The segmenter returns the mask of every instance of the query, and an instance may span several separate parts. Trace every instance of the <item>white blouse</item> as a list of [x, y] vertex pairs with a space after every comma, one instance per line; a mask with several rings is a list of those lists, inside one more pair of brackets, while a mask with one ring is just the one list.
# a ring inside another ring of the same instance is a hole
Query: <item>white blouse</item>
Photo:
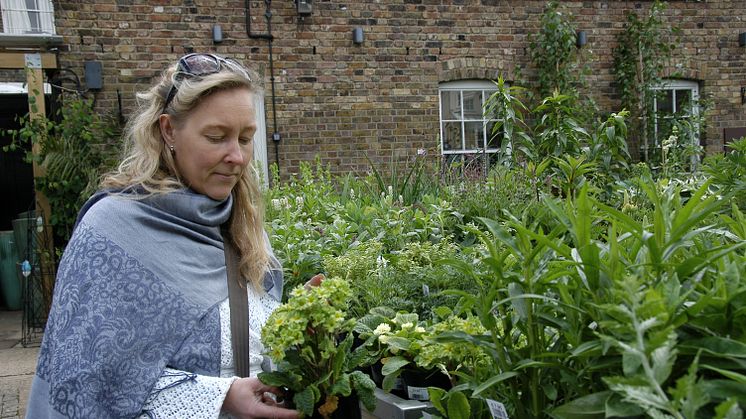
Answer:
[[[187, 417], [201, 419], [228, 418], [226, 414], [221, 414], [221, 407], [230, 386], [238, 378], [235, 374], [231, 338], [229, 302], [227, 298], [219, 304], [219, 311], [221, 334], [221, 364], [219, 377], [211, 377], [167, 368], [157, 382], [143, 408], [145, 413], [139, 418], [171, 418], [175, 419]], [[248, 285], [249, 323], [249, 352], [250, 376], [255, 376], [262, 371], [264, 347], [261, 342], [261, 330], [271, 313], [279, 306], [278, 302], [266, 293], [260, 293]]]

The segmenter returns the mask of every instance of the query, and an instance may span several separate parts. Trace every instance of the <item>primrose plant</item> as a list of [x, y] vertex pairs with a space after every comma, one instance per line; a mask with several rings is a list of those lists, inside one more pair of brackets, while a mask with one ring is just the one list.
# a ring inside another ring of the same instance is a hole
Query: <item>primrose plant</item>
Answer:
[[360, 350], [352, 350], [354, 320], [347, 318], [346, 310], [351, 294], [350, 285], [340, 278], [328, 278], [317, 287], [297, 287], [291, 292], [289, 300], [272, 313], [262, 331], [262, 340], [267, 348], [269, 355], [278, 366], [278, 371], [259, 373], [259, 379], [266, 384], [286, 388], [292, 393], [292, 400], [296, 408], [304, 414], [310, 416], [315, 412], [328, 419], [337, 409], [341, 397], [348, 397], [354, 393], [371, 412], [375, 407], [374, 389], [376, 385], [367, 374], [355, 369], [361, 365], [368, 352]]

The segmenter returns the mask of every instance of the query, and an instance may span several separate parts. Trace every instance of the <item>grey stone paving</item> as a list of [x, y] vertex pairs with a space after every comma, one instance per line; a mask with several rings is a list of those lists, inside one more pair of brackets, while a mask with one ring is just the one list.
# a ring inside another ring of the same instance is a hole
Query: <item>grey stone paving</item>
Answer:
[[35, 370], [39, 347], [25, 347], [21, 346], [22, 332], [22, 311], [0, 311], [0, 419], [20, 418], [24, 417], [31, 384]]

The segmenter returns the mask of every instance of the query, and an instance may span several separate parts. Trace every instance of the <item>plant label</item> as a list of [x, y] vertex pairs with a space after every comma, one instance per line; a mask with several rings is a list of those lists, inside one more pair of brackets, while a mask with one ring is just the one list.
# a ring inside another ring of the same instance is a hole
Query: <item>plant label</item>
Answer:
[[493, 419], [509, 419], [505, 406], [501, 403], [491, 399], [486, 399], [487, 404], [489, 408], [491, 414]]
[[414, 400], [425, 401], [429, 400], [429, 395], [426, 387], [417, 387], [407, 386], [407, 391], [409, 399]]

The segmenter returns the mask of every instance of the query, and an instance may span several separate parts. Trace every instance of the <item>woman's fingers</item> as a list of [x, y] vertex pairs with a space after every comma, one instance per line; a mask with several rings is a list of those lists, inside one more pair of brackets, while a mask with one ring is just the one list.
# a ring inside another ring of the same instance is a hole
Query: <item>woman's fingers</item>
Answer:
[[298, 418], [298, 412], [280, 407], [278, 405], [268, 393], [281, 395], [282, 393], [280, 389], [263, 384], [256, 377], [238, 379], [232, 384], [227, 394], [223, 404], [223, 410], [239, 418], [264, 418], [293, 419]]
[[253, 417], [262, 418], [289, 419], [295, 419], [299, 418], [299, 414], [297, 411], [275, 406], [271, 406], [263, 403], [257, 403], [253, 412], [255, 412]]

